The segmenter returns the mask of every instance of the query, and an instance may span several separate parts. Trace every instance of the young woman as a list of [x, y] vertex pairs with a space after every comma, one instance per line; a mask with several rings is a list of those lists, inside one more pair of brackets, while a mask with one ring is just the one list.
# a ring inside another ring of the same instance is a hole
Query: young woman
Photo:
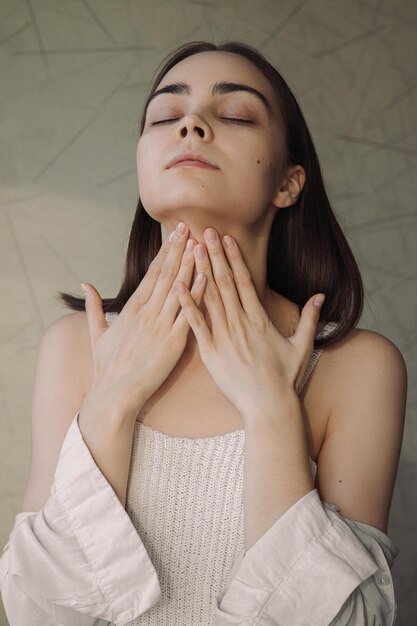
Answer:
[[34, 388], [32, 463], [24, 500], [0, 563], [2, 597], [11, 626], [126, 624], [338, 626], [393, 625], [397, 613], [391, 569], [399, 550], [386, 534], [403, 433], [407, 378], [404, 360], [396, 345], [379, 333], [355, 328], [363, 308], [363, 288], [357, 264], [327, 199], [316, 152], [298, 104], [280, 73], [254, 48], [238, 42], [223, 43], [192, 42], [172, 52], [154, 81], [143, 112], [137, 152], [139, 200], [127, 251], [126, 273], [117, 297], [103, 301], [93, 285], [86, 283], [86, 301], [61, 293], [64, 302], [77, 311], [54, 321], [41, 340]]

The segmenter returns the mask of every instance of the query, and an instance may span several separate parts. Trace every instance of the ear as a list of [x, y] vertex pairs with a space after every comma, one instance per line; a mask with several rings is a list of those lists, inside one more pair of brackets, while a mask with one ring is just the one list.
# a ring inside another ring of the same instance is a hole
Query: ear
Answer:
[[306, 179], [304, 168], [300, 165], [294, 165], [288, 170], [286, 175], [275, 195], [270, 202], [278, 208], [283, 208], [294, 204], [297, 200], [303, 188]]

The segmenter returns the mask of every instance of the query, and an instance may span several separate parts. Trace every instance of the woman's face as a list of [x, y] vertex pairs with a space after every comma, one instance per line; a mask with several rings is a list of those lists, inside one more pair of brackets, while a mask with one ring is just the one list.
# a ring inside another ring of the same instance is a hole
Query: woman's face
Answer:
[[[239, 55], [226, 52], [211, 51], [196, 54], [183, 60], [171, 69], [157, 86], [157, 90], [174, 83], [188, 83], [189, 95], [166, 93], [156, 96], [149, 104], [146, 114], [144, 129], [137, 146], [137, 166], [139, 194], [146, 211], [156, 220], [172, 228], [180, 218], [191, 228], [213, 226], [221, 230], [236, 227], [250, 228], [263, 222], [267, 208], [275, 214], [277, 208], [271, 203], [278, 190], [283, 162], [284, 141], [281, 118], [272, 87], [267, 80], [251, 62]], [[202, 153], [215, 165], [216, 169], [193, 167], [168, 167], [169, 162], [181, 153], [188, 150]], [[257, 90], [270, 102], [270, 111], [255, 94], [241, 90], [211, 95], [212, 87], [219, 82], [241, 83]], [[237, 123], [226, 118], [240, 118], [251, 123]]]

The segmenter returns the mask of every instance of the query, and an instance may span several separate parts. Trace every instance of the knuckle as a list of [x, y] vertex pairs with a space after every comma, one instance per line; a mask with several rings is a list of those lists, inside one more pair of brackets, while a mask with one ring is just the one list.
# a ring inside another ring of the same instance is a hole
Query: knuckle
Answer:
[[152, 262], [149, 267], [147, 272], [150, 277], [153, 278], [158, 278], [159, 275], [161, 271], [161, 267], [158, 263]]
[[203, 284], [198, 283], [194, 281], [191, 287], [190, 291], [191, 295], [198, 299], [201, 299], [202, 295], [205, 285]]
[[252, 285], [252, 278], [250, 272], [246, 269], [248, 268], [242, 268], [239, 272], [236, 277], [236, 283], [241, 286], [244, 287], [248, 287]]
[[126, 303], [124, 307], [127, 313], [135, 313], [139, 309], [140, 311], [147, 301], [146, 295], [142, 290], [138, 288], [132, 295]]
[[174, 282], [171, 287], [169, 291], [169, 296], [176, 297], [178, 296], [177, 287], [178, 283], [182, 280], [180, 276], [179, 279]]
[[239, 260], [241, 257], [241, 255], [238, 248], [236, 246], [231, 249], [229, 249], [228, 255], [231, 260], [234, 261]]
[[202, 271], [209, 271], [211, 267], [211, 265], [208, 259], [207, 255], [202, 259], [200, 259], [197, 255], [196, 261], [198, 265], [198, 266], [201, 270]]
[[224, 253], [222, 247], [218, 245], [215, 245], [215, 246], [211, 248], [210, 253], [211, 256], [219, 256], [223, 257], [224, 255]]
[[232, 272], [231, 271], [227, 271], [227, 272], [221, 274], [216, 278], [216, 282], [217, 282], [219, 286], [228, 287], [232, 285], [234, 281], [234, 277]]
[[193, 255], [187, 252], [185, 252], [182, 257], [182, 265], [189, 265], [193, 263], [194, 262], [194, 258]]
[[204, 316], [201, 311], [197, 310], [191, 314], [192, 320], [196, 327], [202, 327], [205, 322]]
[[145, 327], [154, 319], [154, 315], [150, 309], [149, 307], [148, 309], [147, 303], [144, 303], [140, 310], [140, 325]]
[[210, 301], [212, 302], [217, 300], [219, 296], [218, 288], [212, 285], [208, 284], [205, 293], [205, 298]]
[[168, 265], [169, 266], [163, 266], [160, 272], [160, 278], [164, 280], [171, 280], [172, 278], [175, 274], [174, 270], [172, 266]]
[[183, 237], [176, 234], [171, 243], [171, 248], [175, 250], [177, 250], [183, 247], [184, 243]]

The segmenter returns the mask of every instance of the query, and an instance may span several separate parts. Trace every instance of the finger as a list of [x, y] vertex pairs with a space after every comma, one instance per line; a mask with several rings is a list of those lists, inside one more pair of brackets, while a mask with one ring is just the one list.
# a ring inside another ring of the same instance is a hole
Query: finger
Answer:
[[257, 315], [265, 314], [264, 309], [260, 303], [250, 271], [245, 263], [238, 246], [235, 240], [230, 235], [226, 235], [222, 240], [223, 247], [225, 251], [228, 262], [233, 274], [235, 286], [242, 306], [248, 317], [253, 319]]
[[[295, 332], [292, 338], [292, 342], [302, 348], [310, 349], [314, 342], [317, 331], [317, 327], [320, 317], [320, 311], [325, 298], [325, 294], [317, 294], [310, 298], [304, 306], [301, 313], [301, 317]], [[322, 296], [322, 302], [317, 306], [314, 302]]]
[[166, 258], [162, 265], [152, 293], [147, 303], [155, 313], [155, 315], [159, 315], [165, 303], [168, 294], [172, 287], [181, 265], [183, 254], [189, 231], [186, 225], [184, 233], [180, 233], [177, 229], [173, 232], [170, 244], [170, 249]]
[[[242, 312], [242, 306], [239, 297], [232, 270], [225, 255], [224, 249], [216, 229], [212, 228], [204, 230], [204, 235], [206, 243], [213, 274], [214, 280], [221, 297], [229, 325], [235, 323]], [[209, 237], [210, 230], [214, 239]]]
[[94, 353], [97, 342], [104, 330], [108, 328], [108, 326], [102, 306], [102, 300], [98, 292], [92, 284], [88, 283], [81, 283], [85, 285], [85, 288], [81, 287], [86, 296], [85, 301], [85, 309], [87, 317], [88, 327], [91, 347]]
[[148, 301], [152, 294], [161, 271], [162, 266], [165, 262], [171, 248], [171, 244], [168, 236], [161, 246], [160, 250], [149, 265], [147, 272], [136, 289], [125, 304], [124, 308], [130, 309], [132, 307], [135, 311]]
[[[291, 337], [290, 340], [300, 352], [303, 357], [299, 374], [294, 386], [297, 394], [299, 394], [304, 377], [314, 348], [314, 344], [317, 332], [317, 326], [320, 316], [320, 312], [325, 298], [325, 294], [317, 294], [309, 299], [303, 308], [301, 313], [301, 317], [295, 332]], [[319, 306], [314, 304], [316, 300], [319, 296], [324, 296], [324, 298]]]
[[[178, 296], [182, 307], [182, 311], [186, 318], [190, 326], [193, 331], [201, 351], [207, 352], [212, 343], [212, 336], [202, 312], [196, 305], [187, 287], [184, 283], [180, 282], [177, 286]], [[181, 285], [184, 289], [184, 292], [181, 292]]]
[[[207, 281], [206, 277], [203, 273], [199, 273], [196, 277], [191, 290], [190, 294], [195, 303], [198, 308], [203, 300], [204, 292], [206, 287]], [[176, 293], [179, 305], [181, 309], [173, 325], [173, 329], [180, 334], [184, 333], [188, 334], [190, 327], [187, 317], [179, 301], [178, 294]]]
[[[207, 284], [203, 298], [210, 316], [211, 323], [213, 332], [220, 336], [223, 330], [228, 328], [228, 323], [225, 309], [220, 292], [215, 282], [206, 248], [204, 244], [198, 244], [194, 250], [195, 255], [196, 271], [205, 273], [207, 280]], [[203, 256], [198, 255], [200, 250]]]
[[194, 257], [193, 250], [196, 244], [195, 239], [188, 239], [182, 256], [180, 268], [172, 286], [167, 296], [164, 304], [161, 310], [160, 314], [166, 317], [172, 324], [177, 316], [178, 311], [181, 307], [178, 299], [178, 295], [176, 291], [176, 287], [179, 281], [185, 282], [189, 287], [192, 280], [194, 268]]

